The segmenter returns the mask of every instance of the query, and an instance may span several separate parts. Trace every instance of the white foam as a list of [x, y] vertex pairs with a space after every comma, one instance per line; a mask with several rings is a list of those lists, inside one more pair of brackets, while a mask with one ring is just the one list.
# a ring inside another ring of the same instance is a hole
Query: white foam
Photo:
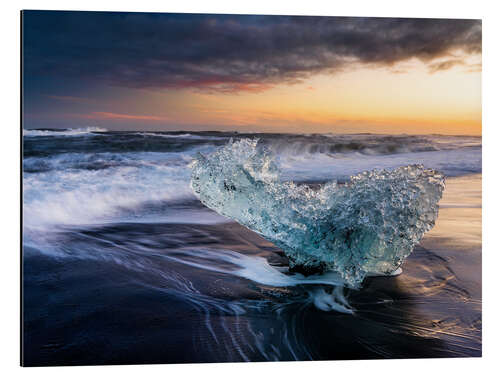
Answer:
[[[265, 258], [257, 256], [249, 256], [237, 252], [226, 250], [219, 251], [200, 249], [182, 249], [182, 257], [174, 256], [165, 256], [170, 259], [180, 263], [207, 270], [229, 274], [241, 277], [263, 285], [278, 287], [282, 287], [302, 285], [318, 285], [345, 286], [344, 282], [340, 276], [334, 272], [330, 272], [319, 275], [305, 276], [298, 274], [293, 274], [287, 275], [269, 264]], [[229, 268], [222, 266], [225, 262], [237, 267], [235, 268]]]
[[422, 164], [427, 168], [435, 169], [444, 172], [448, 177], [470, 173], [480, 173], [482, 169], [482, 152], [481, 148], [472, 147], [463, 149], [394, 154], [386, 155], [366, 155], [357, 153], [343, 154], [307, 154], [295, 156], [291, 155], [279, 155], [279, 162], [282, 173], [282, 178], [286, 180], [311, 181], [338, 179], [344, 179], [364, 171], [375, 169], [382, 169], [391, 170], [401, 166], [413, 164]]
[[[184, 249], [176, 255], [166, 255], [165, 257], [177, 262], [194, 267], [210, 271], [223, 273], [241, 277], [261, 285], [276, 287], [290, 287], [302, 285], [317, 286], [309, 291], [309, 302], [322, 311], [335, 311], [348, 314], [354, 313], [344, 294], [345, 285], [341, 277], [337, 273], [329, 272], [319, 275], [306, 276], [299, 274], [285, 274], [276, 267], [271, 266], [265, 258], [257, 256], [249, 256], [237, 252], [224, 250]], [[225, 264], [229, 264], [236, 267], [228, 268]], [[329, 287], [328, 291], [325, 286]]]
[[[140, 217], [141, 212], [137, 211], [144, 204], [149, 202], [158, 203], [194, 198], [188, 184], [189, 172], [187, 168], [177, 166], [188, 162], [181, 159], [169, 159], [159, 153], [142, 153], [138, 155], [132, 153], [119, 155], [119, 162], [109, 167], [95, 170], [77, 168], [88, 162], [86, 154], [67, 154], [56, 157], [49, 164], [54, 168], [40, 173], [23, 173], [24, 211], [24, 226], [42, 228], [57, 225], [95, 224], [99, 222], [106, 222], [113, 218], [122, 218], [124, 214]], [[61, 163], [63, 168], [56, 168]], [[47, 160], [41, 157], [41, 161]]]
[[153, 132], [138, 132], [137, 135], [146, 136], [159, 137], [163, 138], [184, 139], [209, 140], [229, 140], [229, 138], [227, 137], [223, 137], [203, 135], [198, 135], [189, 133], [173, 134], [169, 134]]
[[84, 128], [79, 128], [55, 130], [35, 130], [23, 129], [23, 136], [74, 136], [87, 134], [91, 134], [97, 132], [107, 132], [107, 129], [103, 128], [95, 127], [88, 127]]
[[348, 314], [353, 314], [354, 312], [343, 293], [343, 288], [339, 287], [334, 287], [333, 292], [327, 292], [325, 288], [319, 287], [310, 292], [310, 297], [315, 307], [323, 311], [336, 311]]

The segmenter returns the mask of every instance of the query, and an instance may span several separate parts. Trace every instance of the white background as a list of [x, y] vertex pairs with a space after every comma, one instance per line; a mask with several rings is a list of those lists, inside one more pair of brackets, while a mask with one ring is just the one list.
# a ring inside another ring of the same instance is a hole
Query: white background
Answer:
[[[23, 372], [33, 374], [93, 373], [130, 374], [142, 373], [213, 374], [234, 374], [243, 375], [256, 373], [317, 374], [326, 372], [330, 374], [388, 374], [392, 373], [411, 374], [467, 374], [498, 373], [500, 366], [500, 345], [498, 288], [500, 272], [499, 242], [495, 237], [500, 235], [498, 215], [500, 160], [498, 151], [500, 147], [499, 130], [499, 80], [500, 16], [495, 1], [425, 0], [412, 1], [356, 0], [345, 2], [247, 0], [238, 2], [221, 0], [199, 1], [184, 0], [179, 2], [159, 1], [94, 1], [3, 1], [1, 15], [1, 38], [0, 101], [2, 112], [0, 118], [0, 186], [1, 190], [0, 261], [0, 373], [6, 374]], [[36, 368], [23, 369], [19, 367], [20, 336], [19, 331], [20, 310], [19, 306], [20, 250], [20, 115], [20, 57], [20, 9], [89, 10], [220, 13], [356, 16], [465, 18], [481, 18], [483, 22], [483, 359], [390, 360], [281, 363], [170, 365]]]

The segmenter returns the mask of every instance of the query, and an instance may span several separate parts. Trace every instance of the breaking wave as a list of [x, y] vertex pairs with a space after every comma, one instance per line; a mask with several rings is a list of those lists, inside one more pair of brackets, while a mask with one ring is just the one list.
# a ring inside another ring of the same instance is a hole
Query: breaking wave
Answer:
[[104, 128], [94, 127], [88, 127], [84, 128], [80, 128], [57, 129], [37, 129], [31, 130], [27, 129], [23, 129], [23, 136], [31, 137], [36, 136], [79, 136], [87, 134], [108, 132], [108, 130]]
[[130, 153], [126, 154], [58, 154], [44, 158], [28, 158], [24, 160], [23, 190], [24, 194], [24, 227], [49, 227], [55, 225], [93, 224], [114, 219], [123, 220], [132, 217], [138, 218], [148, 214], [164, 215], [165, 203], [194, 198], [187, 184], [189, 173], [185, 167], [190, 159], [185, 159], [180, 155], [172, 155], [168, 158], [159, 153]]

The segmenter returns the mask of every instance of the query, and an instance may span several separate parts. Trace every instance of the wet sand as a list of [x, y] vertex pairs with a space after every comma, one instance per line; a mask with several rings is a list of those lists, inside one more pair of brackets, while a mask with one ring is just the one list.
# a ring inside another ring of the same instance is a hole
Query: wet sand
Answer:
[[400, 276], [368, 278], [360, 291], [348, 290], [346, 295], [355, 312], [351, 314], [318, 310], [309, 298], [316, 286], [268, 287], [233, 275], [196, 268], [171, 259], [191, 259], [188, 252], [197, 249], [217, 253], [229, 251], [266, 258], [271, 265], [285, 267], [287, 262], [281, 250], [238, 224], [127, 223], [93, 227], [61, 233], [58, 247], [60, 254], [47, 256], [34, 249], [25, 246], [24, 271], [24, 319], [25, 365], [58, 365], [306, 360], [454, 357], [481, 356], [481, 175], [448, 179], [437, 223], [407, 260]]

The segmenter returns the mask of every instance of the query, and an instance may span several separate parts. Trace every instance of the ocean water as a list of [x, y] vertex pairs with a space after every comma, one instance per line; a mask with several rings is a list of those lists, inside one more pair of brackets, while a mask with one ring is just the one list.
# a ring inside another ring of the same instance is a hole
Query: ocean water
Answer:
[[[452, 226], [443, 232], [430, 232], [410, 256], [401, 276], [369, 278], [360, 290], [340, 290], [338, 281], [332, 274], [311, 279], [287, 273], [287, 260], [282, 251], [247, 229], [201, 205], [189, 187], [191, 161], [199, 153], [211, 153], [232, 139], [255, 138], [276, 153], [283, 179], [314, 185], [332, 179], [344, 182], [350, 175], [376, 168], [390, 169], [417, 163], [442, 171], [456, 188], [448, 194], [446, 210], [480, 209], [481, 137], [428, 135], [419, 136], [358, 134], [346, 135], [245, 134], [230, 132], [112, 132], [97, 128], [62, 130], [23, 130], [23, 358], [26, 365], [157, 363], [437, 357], [481, 355], [481, 291], [480, 280], [465, 275], [480, 273], [480, 242], [471, 242], [467, 252], [455, 243], [443, 243], [444, 239], [457, 238], [465, 232]], [[460, 183], [479, 191], [479, 199], [463, 207]]]

